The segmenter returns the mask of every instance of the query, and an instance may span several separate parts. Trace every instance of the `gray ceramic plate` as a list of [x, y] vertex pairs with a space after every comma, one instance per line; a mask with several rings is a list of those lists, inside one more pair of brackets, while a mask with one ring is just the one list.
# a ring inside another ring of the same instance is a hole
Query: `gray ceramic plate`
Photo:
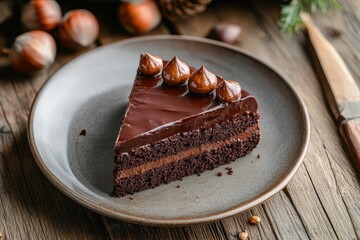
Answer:
[[[96, 212], [121, 220], [135, 223], [157, 225], [185, 225], [213, 221], [232, 216], [249, 209], [263, 202], [283, 188], [289, 181], [299, 167], [304, 157], [309, 139], [309, 122], [306, 109], [300, 98], [282, 77], [258, 60], [236, 48], [213, 41], [198, 38], [169, 36], [157, 36], [131, 39], [95, 49], [79, 57], [67, 64], [51, 76], [40, 92], [32, 108], [29, 123], [29, 140], [32, 151], [41, 170], [54, 185], [72, 199]], [[191, 176], [179, 181], [153, 189], [134, 194], [132, 201], [129, 197], [115, 198], [108, 196], [112, 189], [113, 149], [138, 63], [141, 52], [150, 52], [168, 59], [176, 55], [191, 65], [198, 67], [204, 63], [208, 69], [228, 79], [237, 79], [243, 88], [254, 94], [258, 100], [262, 117], [260, 124], [263, 138], [259, 146], [249, 155], [231, 164], [235, 172], [232, 176], [225, 174], [220, 178], [215, 174], [219, 171], [226, 172], [223, 167], [205, 173], [200, 176]], [[78, 135], [83, 128], [87, 130], [86, 136]], [[257, 159], [259, 153], [262, 157]]]

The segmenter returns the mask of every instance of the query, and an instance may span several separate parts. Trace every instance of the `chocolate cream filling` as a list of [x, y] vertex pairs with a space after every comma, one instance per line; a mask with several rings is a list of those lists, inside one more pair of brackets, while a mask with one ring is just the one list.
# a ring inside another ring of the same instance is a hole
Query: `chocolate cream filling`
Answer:
[[173, 163], [189, 157], [195, 155], [197, 155], [203, 152], [219, 148], [224, 146], [230, 144], [235, 141], [242, 141], [249, 137], [258, 130], [258, 125], [255, 125], [243, 132], [228, 139], [220, 141], [213, 143], [203, 144], [197, 147], [191, 148], [174, 155], [163, 158], [153, 162], [149, 162], [138, 166], [133, 168], [122, 170], [116, 173], [115, 180], [116, 181], [121, 179], [130, 177], [141, 174], [148, 171], [161, 167], [165, 165]]

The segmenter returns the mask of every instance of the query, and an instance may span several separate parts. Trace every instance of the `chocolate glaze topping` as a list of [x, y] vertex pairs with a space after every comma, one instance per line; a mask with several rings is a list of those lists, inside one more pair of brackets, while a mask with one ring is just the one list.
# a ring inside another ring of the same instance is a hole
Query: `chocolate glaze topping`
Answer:
[[217, 79], [216, 75], [209, 71], [202, 64], [202, 67], [191, 74], [188, 84], [189, 90], [194, 93], [199, 94], [208, 94], [210, 93], [216, 88], [217, 84]]
[[[143, 75], [138, 72], [134, 82], [123, 124], [120, 131], [116, 145], [115, 154], [119, 154], [132, 148], [142, 146], [162, 139], [177, 133], [184, 132], [197, 128], [207, 128], [211, 127], [217, 123], [225, 121], [245, 112], [257, 112], [258, 108], [256, 99], [246, 91], [242, 90], [240, 100], [236, 102], [228, 103], [219, 102], [216, 98], [215, 91], [207, 95], [197, 95], [189, 92], [187, 84], [176, 86], [170, 86], [163, 84], [163, 80], [161, 75], [154, 77], [148, 77]], [[222, 77], [217, 76], [217, 82], [223, 81]], [[191, 72], [194, 72], [194, 68], [190, 66]], [[164, 64], [168, 63], [164, 60]]]
[[166, 64], [163, 71], [162, 76], [164, 82], [170, 85], [180, 85], [184, 83], [189, 79], [190, 75], [190, 69], [188, 65], [184, 62], [180, 61], [176, 56], [173, 59]]
[[216, 91], [217, 99], [222, 102], [234, 102], [238, 101], [241, 97], [241, 87], [239, 83], [235, 81], [229, 80], [225, 80], [218, 84]]
[[161, 72], [163, 68], [163, 61], [160, 57], [149, 55], [151, 54], [146, 53], [141, 55], [139, 64], [139, 68], [138, 68], [142, 75], [153, 76], [158, 74], [161, 73]]

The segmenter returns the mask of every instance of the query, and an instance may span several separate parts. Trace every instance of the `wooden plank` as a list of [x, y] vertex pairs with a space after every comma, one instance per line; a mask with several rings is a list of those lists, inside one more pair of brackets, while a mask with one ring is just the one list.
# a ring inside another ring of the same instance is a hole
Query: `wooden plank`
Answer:
[[[172, 28], [182, 34], [205, 36], [213, 24], [219, 21], [229, 21], [240, 24], [244, 31], [237, 46], [243, 47], [268, 63], [289, 79], [303, 97], [309, 109], [312, 123], [312, 138], [309, 153], [303, 165], [286, 189], [264, 204], [245, 214], [216, 223], [182, 228], [162, 228], [141, 226], [123, 223], [100, 216], [81, 207], [65, 197], [47, 182], [36, 166], [27, 146], [25, 129], [30, 104], [35, 94], [50, 74], [65, 62], [69, 61], [76, 54], [69, 52], [62, 52], [51, 70], [42, 73], [31, 79], [20, 76], [11, 71], [0, 69], [0, 74], [6, 81], [0, 81], [0, 171], [0, 232], [8, 239], [102, 239], [108, 237], [115, 239], [237, 239], [237, 233], [244, 229], [249, 231], [250, 239], [355, 239], [360, 237], [360, 188], [352, 167], [347, 158], [334, 123], [328, 111], [318, 83], [302, 46], [304, 42], [302, 37], [288, 38], [280, 34], [276, 25], [277, 9], [265, 3], [256, 6], [246, 2], [236, 7], [220, 1], [206, 13], [178, 24]], [[343, 10], [331, 15], [332, 22], [327, 16], [319, 16], [315, 18], [321, 29], [326, 32], [348, 65], [358, 84], [360, 77], [359, 61], [360, 57], [359, 24], [360, 3], [355, 0], [350, 0], [343, 3]], [[112, 29], [103, 28], [99, 40], [101, 44], [112, 42], [130, 36], [121, 30], [117, 30], [118, 25], [113, 15], [108, 22]], [[261, 225], [251, 226], [246, 222], [251, 213], [262, 217]], [[168, 33], [167, 29], [162, 25], [152, 33]], [[108, 25], [101, 22], [101, 26]], [[340, 35], [334, 33], [341, 31]]]
[[[292, 213], [287, 216], [279, 213], [278, 209], [284, 208], [274, 198], [264, 205], [269, 219], [272, 219], [272, 225], [276, 227], [293, 221], [293, 226], [274, 230], [278, 238], [289, 238], [297, 235], [301, 239], [306, 237], [315, 238], [324, 238], [328, 239], [340, 237], [346, 239], [356, 239], [355, 230], [359, 228], [353, 224], [356, 220], [349, 217], [357, 213], [358, 205], [354, 200], [359, 198], [358, 184], [354, 182], [355, 178], [354, 172], [343, 150], [331, 117], [326, 109], [320, 88], [302, 47], [303, 40], [301, 36], [290, 38], [283, 36], [278, 30], [276, 23], [277, 12], [275, 8], [267, 3], [255, 5], [247, 2], [247, 6], [219, 5], [214, 10], [218, 19], [209, 18], [210, 12], [204, 13], [202, 17], [214, 22], [219, 21], [226, 21], [236, 23], [242, 26], [243, 32], [238, 45], [254, 54], [272, 66], [290, 80], [304, 98], [311, 115], [317, 116], [313, 125], [313, 136], [316, 135], [316, 140], [312, 139], [309, 153], [304, 165], [286, 190], [287, 194], [279, 193], [287, 198], [291, 205], [284, 205]], [[179, 33], [200, 36], [205, 36], [207, 31], [203, 30], [194, 33], [192, 26], [198, 24], [195, 18], [178, 24]], [[345, 190], [351, 189], [351, 199], [347, 201], [343, 200], [344, 195], [339, 193], [339, 187]], [[333, 154], [337, 154], [337, 161], [341, 162], [343, 170], [334, 166], [333, 159], [327, 158]], [[245, 220], [240, 216], [236, 218], [241, 226], [246, 226]], [[300, 223], [304, 225], [305, 230], [298, 232], [294, 231]], [[234, 227], [223, 221], [230, 230]], [[350, 182], [340, 181], [344, 179], [350, 179]], [[332, 147], [326, 147], [325, 153], [324, 146], [330, 145]], [[262, 213], [261, 218], [267, 217]], [[252, 13], [246, 9], [253, 9]], [[323, 133], [329, 135], [324, 138]], [[257, 235], [257, 240], [262, 237]], [[275, 204], [275, 208], [269, 207]], [[347, 55], [348, 59], [353, 56]], [[348, 211], [349, 205], [352, 210]], [[347, 26], [342, 26], [345, 30]], [[322, 169], [321, 174], [318, 169]], [[346, 15], [342, 12], [341, 16]]]
[[[33, 78], [21, 75], [13, 71], [5, 64], [0, 69], [1, 80], [0, 85], [0, 220], [0, 233], [4, 239], [102, 239], [106, 238], [105, 226], [102, 222], [101, 217], [80, 206], [66, 197], [51, 185], [38, 168], [33, 158], [27, 143], [27, 121], [30, 107], [37, 91], [42, 84], [64, 58], [60, 53], [53, 68], [40, 74]], [[1, 38], [0, 47], [12, 45]]]
[[341, 133], [343, 137], [347, 144], [348, 149], [351, 156], [353, 158], [354, 164], [357, 169], [357, 172], [359, 175], [360, 171], [360, 118], [355, 118], [357, 119], [352, 119], [344, 121], [341, 125], [340, 128]]

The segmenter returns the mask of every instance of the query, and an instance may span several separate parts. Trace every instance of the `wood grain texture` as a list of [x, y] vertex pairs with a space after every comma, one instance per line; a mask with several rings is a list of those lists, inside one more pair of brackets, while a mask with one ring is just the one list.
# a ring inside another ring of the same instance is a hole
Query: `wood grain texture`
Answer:
[[350, 153], [352, 160], [353, 158], [353, 163], [359, 174], [360, 172], [360, 119], [359, 118], [355, 119], [345, 120], [340, 127], [340, 131], [345, 141]]
[[[304, 98], [309, 109], [312, 123], [312, 138], [308, 155], [303, 166], [285, 190], [285, 196], [289, 197], [291, 211], [298, 213], [297, 220], [302, 223], [308, 236], [312, 239], [334, 239], [338, 238], [349, 239], [354, 239], [359, 236], [358, 225], [352, 225], [358, 220], [354, 217], [359, 206], [357, 203], [359, 187], [353, 170], [341, 146], [335, 125], [326, 107], [322, 94], [321, 89], [303, 48], [304, 39], [300, 36], [293, 38], [284, 37], [277, 29], [276, 20], [278, 16], [278, 12], [266, 3], [254, 5], [251, 1], [242, 6], [235, 7], [231, 5], [227, 6], [218, 6], [213, 17], [203, 17], [210, 12], [204, 13], [202, 17], [214, 22], [225, 21], [236, 23], [242, 26], [243, 32], [237, 45], [249, 51], [265, 61], [276, 69], [291, 82]], [[178, 27], [183, 34], [192, 34], [193, 19], [182, 23]], [[281, 226], [286, 218], [279, 214], [269, 218], [274, 219], [273, 225]], [[290, 232], [279, 231], [277, 236], [289, 236], [296, 236], [296, 225], [291, 228]], [[205, 36], [208, 31], [204, 30], [195, 34], [199, 36]], [[354, 195], [348, 194], [344, 199], [343, 192], [348, 192], [350, 188]], [[264, 204], [265, 208], [275, 200], [273, 198]], [[344, 37], [347, 30], [343, 25], [342, 29]], [[347, 232], [345, 236], [339, 233]], [[262, 238], [257, 234], [255, 238]], [[340, 17], [335, 21], [341, 21]], [[360, 49], [359, 45], [354, 46]], [[248, 11], [249, 7], [252, 11]]]
[[[293, 179], [285, 189], [265, 203], [244, 214], [215, 223], [179, 228], [168, 228], [150, 227], [124, 223], [103, 217], [84, 208], [65, 197], [48, 182], [38, 169], [28, 148], [26, 136], [26, 124], [30, 106], [35, 95], [50, 74], [80, 53], [69, 52], [61, 49], [52, 68], [33, 77], [24, 77], [14, 72], [7, 67], [0, 68], [0, 231], [5, 239], [179, 239], [217, 239], [236, 240], [239, 232], [244, 229], [248, 230], [250, 240], [261, 239], [360, 239], [360, 187], [353, 168], [343, 147], [341, 138], [327, 105], [317, 78], [304, 47], [306, 42], [302, 35], [290, 38], [283, 35], [278, 28], [279, 8], [271, 1], [247, 1], [217, 1], [203, 14], [170, 26], [163, 24], [150, 34], [164, 34], [173, 33], [200, 36], [206, 36], [211, 27], [220, 20], [239, 24], [243, 31], [236, 45], [252, 53], [280, 72], [297, 90], [303, 98], [309, 110], [311, 121], [311, 142], [306, 160]], [[356, 84], [360, 87], [360, 34], [360, 2], [356, 0], [342, 1], [342, 10], [325, 15], [320, 14], [313, 18], [315, 23], [335, 47], [348, 66]], [[105, 44], [130, 37], [115, 23], [116, 15], [110, 9], [97, 12], [97, 6], [92, 4], [87, 5], [100, 20], [101, 29], [100, 44]], [[262, 218], [261, 224], [253, 226], [248, 224], [248, 217], [254, 214]], [[4, 39], [0, 33], [0, 44], [10, 45]], [[63, 9], [77, 7], [72, 5]]]
[[[100, 216], [80, 206], [66, 197], [51, 185], [38, 168], [28, 146], [26, 133], [29, 110], [36, 94], [49, 75], [65, 62], [73, 58], [74, 53], [59, 56], [52, 68], [33, 77], [24, 76], [14, 72], [7, 64], [0, 69], [0, 196], [0, 232], [4, 239], [104, 239], [106, 229]], [[0, 42], [6, 43], [6, 40]]]
[[313, 57], [315, 58], [317, 70], [320, 78], [324, 87], [325, 94], [327, 97], [332, 111], [336, 119], [340, 122], [345, 119], [349, 119], [360, 115], [360, 91], [356, 83], [342, 58], [335, 49], [314, 24], [308, 14], [302, 14], [302, 18], [307, 31], [307, 35], [309, 39], [309, 44], [313, 46], [311, 48], [314, 52]]

